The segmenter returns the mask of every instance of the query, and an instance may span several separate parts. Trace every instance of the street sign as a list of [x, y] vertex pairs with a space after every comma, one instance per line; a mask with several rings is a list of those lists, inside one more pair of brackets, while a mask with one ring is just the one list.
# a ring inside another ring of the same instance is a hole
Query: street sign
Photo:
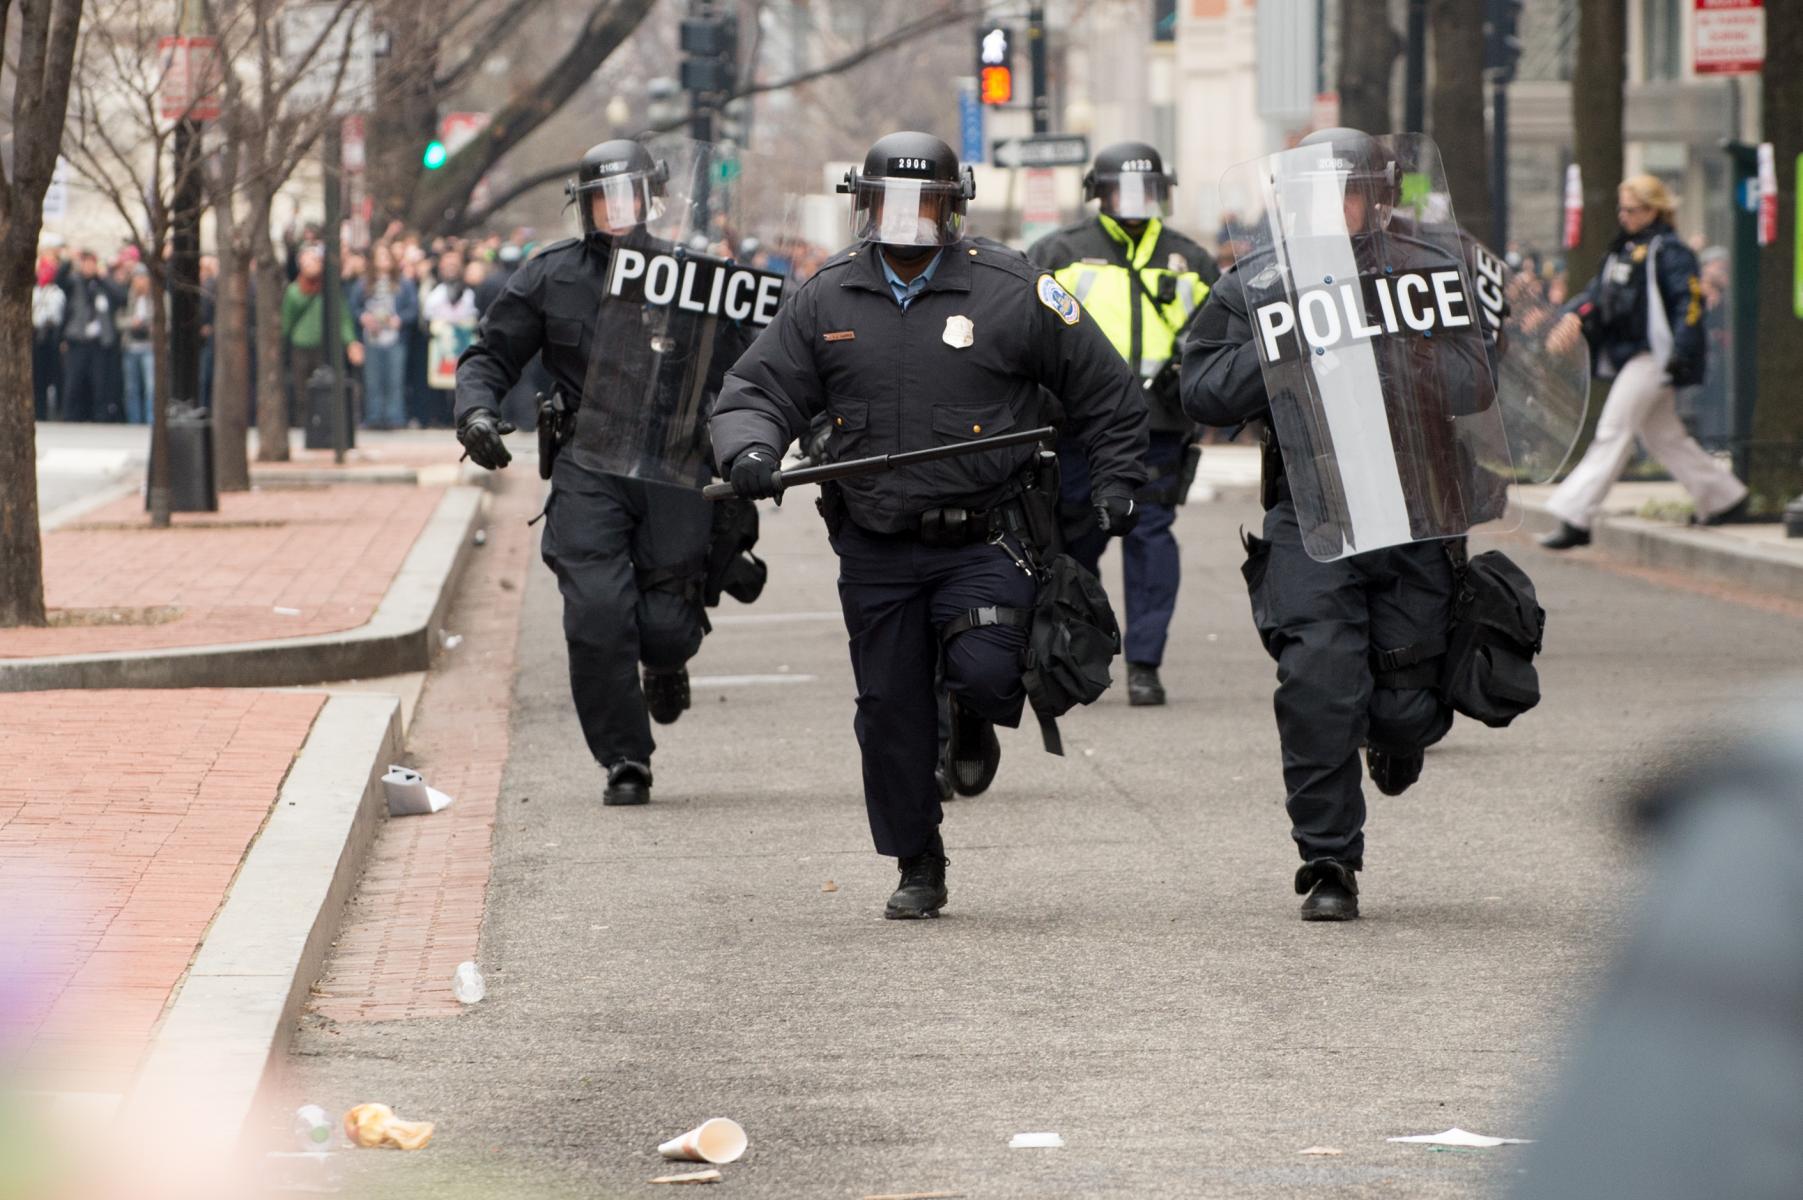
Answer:
[[993, 165], [1003, 168], [1037, 168], [1061, 166], [1081, 166], [1087, 164], [1090, 158], [1087, 138], [1082, 135], [1058, 135], [1057, 134], [994, 140], [991, 150]]
[[161, 75], [158, 96], [160, 116], [166, 120], [192, 119], [202, 121], [217, 120], [220, 114], [218, 89], [220, 85], [215, 38], [206, 36], [164, 36], [159, 39], [158, 52]]
[[291, 111], [315, 110], [331, 101], [333, 115], [344, 116], [371, 108], [374, 82], [374, 46], [368, 10], [347, 11], [339, 3], [293, 5], [280, 11], [280, 46], [285, 71], [296, 79], [285, 101]]
[[1057, 200], [1057, 190], [1053, 170], [1043, 167], [1033, 167], [1025, 172], [1021, 238], [1030, 245], [1058, 230], [1061, 214]]
[[985, 161], [983, 107], [978, 98], [975, 82], [969, 81], [959, 87], [959, 102], [961, 141], [961, 158], [964, 163], [972, 164]]
[[1695, 74], [1759, 74], [1763, 69], [1766, 53], [1764, 0], [1694, 0], [1693, 61]]
[[68, 206], [68, 187], [70, 175], [69, 161], [59, 155], [56, 160], [55, 166], [43, 200], [41, 219], [47, 225], [66, 219]]

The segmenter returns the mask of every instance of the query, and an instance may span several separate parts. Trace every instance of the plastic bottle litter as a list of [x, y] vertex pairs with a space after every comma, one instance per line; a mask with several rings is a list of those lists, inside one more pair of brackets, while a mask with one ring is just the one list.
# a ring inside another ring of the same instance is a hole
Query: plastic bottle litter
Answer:
[[486, 993], [485, 981], [475, 963], [466, 961], [458, 966], [453, 976], [452, 987], [453, 994], [458, 1001], [466, 1005], [472, 1005], [483, 1000]]
[[329, 1149], [334, 1123], [331, 1117], [318, 1105], [305, 1105], [295, 1111], [293, 1129], [302, 1152], [323, 1151]]

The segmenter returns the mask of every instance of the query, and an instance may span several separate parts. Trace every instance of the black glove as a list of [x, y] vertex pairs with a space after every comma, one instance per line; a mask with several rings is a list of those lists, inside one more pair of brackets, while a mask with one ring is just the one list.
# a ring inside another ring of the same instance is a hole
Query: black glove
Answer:
[[1132, 498], [1127, 496], [1111, 495], [1096, 498], [1093, 503], [1099, 527], [1104, 534], [1111, 536], [1125, 536], [1139, 521], [1139, 512]]
[[465, 449], [467, 456], [479, 466], [491, 470], [506, 468], [513, 458], [502, 440], [503, 435], [515, 432], [515, 426], [500, 418], [492, 409], [477, 407], [465, 411], [458, 421], [457, 438]]
[[779, 501], [784, 488], [778, 478], [780, 462], [774, 452], [760, 447], [754, 447], [741, 453], [733, 462], [730, 469], [730, 479], [736, 495], [747, 500], [775, 497]]
[[1705, 363], [1699, 359], [1680, 359], [1674, 358], [1667, 364], [1667, 374], [1673, 386], [1679, 388], [1695, 386], [1704, 383]]

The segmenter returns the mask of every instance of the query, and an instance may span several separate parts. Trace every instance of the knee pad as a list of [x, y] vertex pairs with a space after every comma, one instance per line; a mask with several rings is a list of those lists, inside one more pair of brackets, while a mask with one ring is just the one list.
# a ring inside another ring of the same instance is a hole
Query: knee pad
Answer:
[[685, 664], [699, 650], [705, 631], [699, 601], [687, 595], [664, 591], [652, 591], [641, 594], [637, 612], [640, 660], [648, 667], [661, 670], [673, 670]]

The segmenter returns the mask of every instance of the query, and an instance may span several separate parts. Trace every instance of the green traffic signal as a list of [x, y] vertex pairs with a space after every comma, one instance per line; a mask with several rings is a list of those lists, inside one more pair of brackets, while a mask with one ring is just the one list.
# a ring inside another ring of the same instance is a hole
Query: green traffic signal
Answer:
[[425, 169], [434, 170], [441, 168], [448, 159], [448, 153], [442, 141], [435, 139], [427, 144], [422, 157], [422, 162]]

